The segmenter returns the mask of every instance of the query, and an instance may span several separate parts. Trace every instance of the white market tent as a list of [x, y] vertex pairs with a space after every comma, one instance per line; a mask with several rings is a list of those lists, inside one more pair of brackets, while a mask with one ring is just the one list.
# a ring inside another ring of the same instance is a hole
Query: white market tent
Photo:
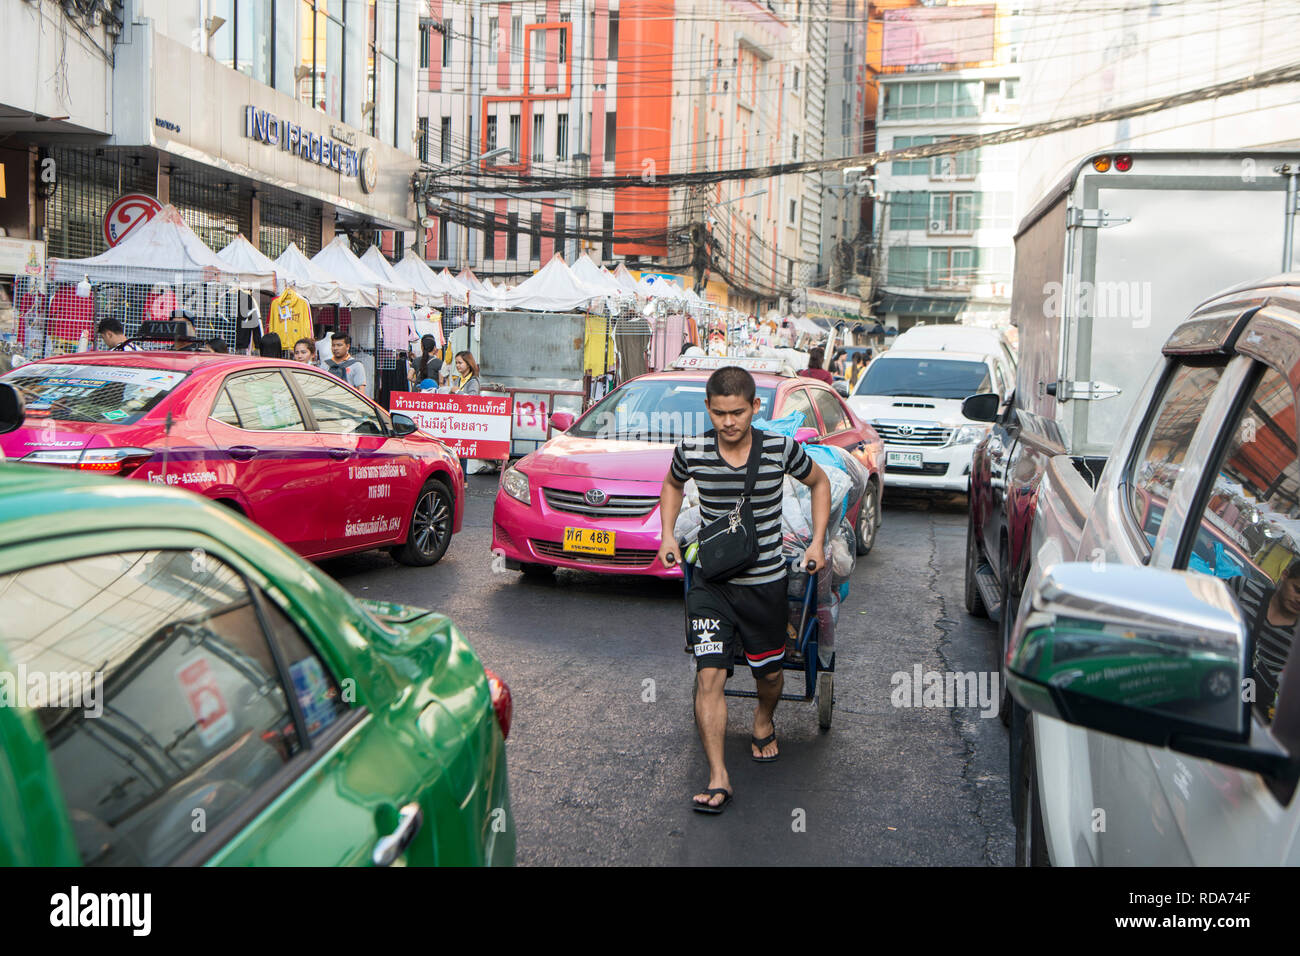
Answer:
[[682, 287], [673, 281], [661, 278], [654, 278], [646, 276], [637, 283], [636, 290], [638, 294], [648, 299], [688, 300]]
[[579, 254], [571, 267], [571, 271], [578, 280], [601, 291], [603, 295], [627, 298], [631, 293], [622, 287], [615, 278], [597, 264], [586, 254]]
[[297, 293], [313, 305], [329, 305], [360, 306], [364, 304], [364, 296], [358, 289], [340, 284], [304, 255], [292, 241], [274, 263], [277, 274], [277, 293], [288, 287], [293, 287]]
[[371, 245], [360, 258], [360, 262], [381, 278], [384, 287], [394, 293], [392, 297], [385, 296], [383, 302], [407, 306], [415, 305], [418, 300], [422, 305], [424, 297], [408, 282], [397, 274], [386, 258], [376, 246]]
[[531, 277], [512, 289], [506, 289], [494, 295], [471, 293], [469, 302], [477, 307], [503, 310], [510, 309], [532, 311], [564, 312], [587, 309], [593, 301], [606, 298], [606, 293], [583, 282], [574, 275], [560, 255], [556, 254], [547, 264]]
[[168, 204], [148, 221], [132, 229], [117, 245], [100, 255], [78, 260], [49, 260], [48, 275], [52, 283], [76, 283], [84, 277], [93, 282], [122, 283], [148, 285], [187, 282], [236, 282], [245, 287], [273, 288], [275, 279], [274, 270], [248, 269], [228, 263], [211, 250], [184, 222], [176, 208]]
[[467, 290], [481, 292], [485, 291], [483, 284], [472, 271], [467, 267], [455, 277], [459, 282], [465, 286]]
[[240, 233], [217, 254], [231, 269], [241, 273], [249, 274], [270, 273], [278, 279], [275, 264]]
[[441, 302], [445, 296], [450, 296], [461, 305], [466, 301], [467, 292], [453, 279], [449, 284], [442, 274], [434, 272], [413, 250], [408, 249], [403, 257], [393, 268], [395, 273], [427, 298], [433, 301]]
[[340, 284], [356, 289], [362, 301], [356, 302], [353, 307], [377, 308], [381, 300], [387, 301], [392, 293], [382, 289], [385, 281], [360, 261], [350, 248], [346, 237], [338, 235], [309, 261]]
[[620, 262], [613, 273], [614, 277], [623, 288], [628, 291], [633, 293], [637, 292], [637, 281], [631, 274], [624, 263]]

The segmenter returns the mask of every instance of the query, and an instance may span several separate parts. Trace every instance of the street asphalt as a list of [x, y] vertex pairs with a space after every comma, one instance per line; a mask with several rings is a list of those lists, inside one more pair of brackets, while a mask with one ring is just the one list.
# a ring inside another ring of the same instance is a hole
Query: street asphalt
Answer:
[[[1009, 802], [1006, 731], [996, 716], [981, 716], [981, 706], [896, 706], [900, 672], [912, 686], [916, 664], [923, 672], [995, 673], [995, 625], [967, 614], [962, 603], [966, 498], [905, 497], [887, 490], [884, 518], [873, 552], [859, 560], [838, 622], [833, 727], [821, 733], [813, 703], [782, 702], [776, 714], [781, 756], [773, 765], [750, 761], [751, 700], [729, 698], [727, 761], [736, 797], [720, 817], [694, 813], [688, 803], [707, 781], [707, 767], [696, 735], [692, 707], [693, 662], [684, 652], [681, 584], [637, 577], [561, 571], [552, 579], [535, 580], [492, 567], [490, 525], [497, 475], [471, 475], [466, 520], [442, 561], [431, 569], [406, 569], [379, 551], [328, 561], [321, 566], [356, 595], [432, 608], [451, 616], [486, 663], [510, 685], [515, 715], [507, 746], [518, 862], [525, 865], [1011, 865], [1014, 841]], [[753, 688], [749, 674], [738, 669], [731, 686]], [[787, 692], [803, 678], [787, 671]]]

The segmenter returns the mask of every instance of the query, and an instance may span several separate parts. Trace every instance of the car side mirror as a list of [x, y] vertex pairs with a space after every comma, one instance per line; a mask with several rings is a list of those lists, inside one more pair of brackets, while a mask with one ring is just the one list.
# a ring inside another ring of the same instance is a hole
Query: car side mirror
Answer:
[[848, 381], [843, 379], [834, 381], [833, 386], [834, 390], [842, 397], [846, 399], [850, 397], [850, 387]]
[[816, 429], [808, 427], [801, 427], [795, 431], [795, 440], [799, 443], [815, 442], [818, 437], [818, 433]]
[[575, 420], [575, 416], [569, 412], [558, 411], [551, 414], [550, 419], [550, 423], [552, 430], [560, 432], [565, 432], [571, 427]]
[[962, 402], [961, 409], [963, 416], [972, 421], [983, 422], [992, 422], [996, 419], [1001, 401], [1000, 396], [995, 393], [981, 393], [969, 396]]
[[1009, 692], [1026, 709], [1094, 730], [1152, 746], [1158, 746], [1280, 779], [1294, 775], [1294, 763], [1275, 743], [1250, 741], [1251, 720], [1244, 681], [1251, 676], [1249, 626], [1224, 580], [1194, 573], [1086, 562], [1066, 562], [1051, 567], [1030, 594], [1013, 631], [1007, 667]]
[[13, 431], [21, 427], [25, 419], [25, 410], [23, 401], [19, 392], [14, 386], [6, 383], [0, 383], [0, 434], [5, 434]]
[[395, 437], [404, 437], [417, 431], [418, 427], [415, 421], [408, 416], [401, 413], [390, 413], [392, 424], [392, 432]]

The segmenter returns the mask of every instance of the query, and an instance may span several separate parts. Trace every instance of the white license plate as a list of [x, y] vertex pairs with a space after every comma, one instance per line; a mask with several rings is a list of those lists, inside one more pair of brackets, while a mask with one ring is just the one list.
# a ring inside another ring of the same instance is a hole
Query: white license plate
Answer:
[[896, 466], [920, 468], [924, 465], [922, 453], [917, 452], [905, 452], [887, 451], [887, 466]]

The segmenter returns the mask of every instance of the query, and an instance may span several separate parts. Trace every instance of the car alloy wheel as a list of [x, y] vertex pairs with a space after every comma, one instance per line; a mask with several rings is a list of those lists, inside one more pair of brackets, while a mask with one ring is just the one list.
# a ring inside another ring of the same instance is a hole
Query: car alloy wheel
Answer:
[[868, 554], [872, 548], [878, 525], [878, 497], [875, 485], [869, 482], [861, 500], [856, 532], [856, 551], [859, 556]]
[[450, 542], [454, 514], [452, 494], [444, 483], [436, 479], [430, 479], [421, 489], [412, 512], [406, 544], [394, 550], [394, 557], [403, 563], [414, 566], [427, 566], [436, 563], [445, 553]]

